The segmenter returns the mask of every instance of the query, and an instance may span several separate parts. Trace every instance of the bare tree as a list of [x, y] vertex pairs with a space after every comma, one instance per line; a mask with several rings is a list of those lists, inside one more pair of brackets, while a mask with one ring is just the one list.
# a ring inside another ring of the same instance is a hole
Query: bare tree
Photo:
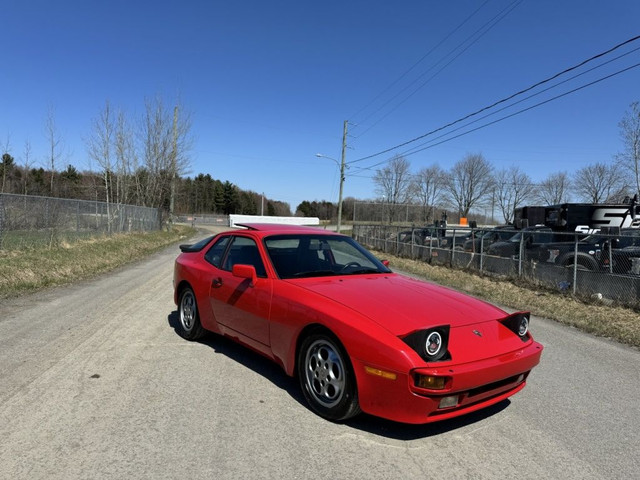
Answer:
[[128, 123], [125, 115], [123, 111], [119, 111], [115, 123], [115, 130], [114, 145], [116, 165], [116, 192], [115, 197], [118, 204], [129, 202], [130, 182], [138, 165], [138, 157], [135, 148], [133, 132]]
[[544, 205], [553, 205], [567, 202], [569, 200], [570, 182], [569, 176], [566, 172], [552, 173], [544, 180], [540, 184], [535, 194], [536, 201]]
[[103, 171], [103, 177], [108, 224], [108, 231], [111, 232], [113, 219], [111, 211], [111, 203], [112, 199], [111, 188], [111, 178], [113, 174], [114, 167], [113, 163], [112, 146], [114, 141], [115, 129], [111, 111], [110, 103], [107, 101], [104, 108], [100, 113], [98, 117], [93, 120], [91, 133], [86, 140], [88, 154], [91, 159], [96, 161]]
[[144, 170], [138, 173], [137, 181], [141, 183], [141, 188], [143, 192], [143, 205], [152, 206], [161, 206], [164, 195], [166, 177], [169, 169], [171, 146], [170, 125], [166, 109], [160, 97], [153, 100], [146, 99], [145, 110], [140, 134], [143, 145]]
[[373, 179], [376, 185], [376, 192], [380, 195], [384, 197], [384, 204], [388, 210], [390, 224], [394, 221], [397, 206], [408, 202], [411, 192], [410, 187], [411, 183], [410, 162], [404, 157], [396, 155], [389, 162], [387, 166], [380, 170], [377, 170]]
[[490, 163], [486, 160], [482, 154], [469, 154], [463, 159], [456, 163], [447, 174], [445, 180], [445, 189], [450, 203], [457, 208], [460, 217], [466, 217], [472, 208], [479, 206], [492, 192], [494, 182], [492, 174], [493, 169]]
[[49, 151], [47, 160], [50, 170], [50, 194], [54, 196], [54, 182], [56, 167], [64, 153], [64, 146], [62, 138], [55, 121], [55, 110], [53, 106], [49, 104], [45, 121], [45, 134], [48, 144]]
[[[187, 173], [190, 166], [188, 154], [191, 148], [191, 144], [192, 140], [190, 135], [191, 125], [191, 120], [190, 113], [186, 111], [180, 105], [176, 104], [173, 112], [172, 135], [171, 164], [170, 162], [170, 183], [171, 181], [169, 216], [170, 226], [173, 222], [177, 180], [180, 175]], [[342, 205], [338, 208], [341, 212]]]
[[530, 177], [516, 166], [498, 171], [495, 178], [495, 198], [502, 213], [505, 223], [512, 223], [515, 209], [527, 202], [532, 197], [534, 190], [534, 186]]
[[588, 202], [595, 203], [600, 203], [610, 201], [617, 201], [627, 195], [629, 189], [626, 177], [618, 165], [607, 165], [599, 162], [578, 170], [575, 174], [573, 180], [573, 188], [578, 197]]
[[626, 167], [632, 176], [633, 189], [640, 195], [640, 104], [634, 101], [630, 106], [630, 111], [627, 111], [619, 124], [624, 147], [623, 152], [619, 153], [616, 157], [620, 163]]
[[32, 165], [32, 152], [30, 140], [26, 140], [24, 145], [23, 158], [23, 166], [24, 172], [22, 177], [23, 189], [23, 194], [26, 195], [28, 194], [28, 180], [30, 173], [30, 169]]
[[187, 173], [190, 165], [189, 151], [193, 142], [190, 135], [191, 125], [190, 114], [178, 104], [171, 113], [165, 106], [163, 101], [159, 96], [145, 102], [145, 111], [139, 134], [142, 144], [144, 167], [138, 171], [136, 180], [143, 194], [143, 204], [159, 207], [170, 201], [171, 184], [175, 177]]
[[429, 223], [435, 220], [434, 210], [442, 198], [444, 185], [445, 175], [441, 168], [437, 165], [433, 165], [422, 169], [413, 177], [412, 186], [412, 192], [414, 197], [422, 207], [423, 213], [423, 219], [425, 223]]

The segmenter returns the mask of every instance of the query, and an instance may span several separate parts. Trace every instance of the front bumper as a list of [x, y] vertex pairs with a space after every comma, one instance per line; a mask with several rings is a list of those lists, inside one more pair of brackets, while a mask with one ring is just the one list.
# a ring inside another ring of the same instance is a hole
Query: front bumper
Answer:
[[[404, 423], [421, 424], [452, 418], [485, 408], [498, 403], [513, 395], [522, 389], [531, 370], [539, 363], [543, 346], [533, 341], [519, 350], [488, 359], [456, 365], [449, 364], [441, 367], [418, 368], [405, 373], [395, 372], [397, 376], [395, 380], [367, 374], [364, 367], [368, 366], [385, 370], [383, 366], [367, 365], [354, 358], [354, 367], [357, 378], [360, 407], [366, 413]], [[447, 377], [446, 388], [441, 390], [430, 390], [417, 387], [414, 380], [415, 374]], [[454, 406], [440, 408], [442, 398], [458, 396]]]

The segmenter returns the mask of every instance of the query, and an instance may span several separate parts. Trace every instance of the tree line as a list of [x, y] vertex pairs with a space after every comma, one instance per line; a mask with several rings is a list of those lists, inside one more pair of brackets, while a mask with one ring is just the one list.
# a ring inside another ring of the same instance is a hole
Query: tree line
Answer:
[[[449, 212], [456, 217], [483, 216], [480, 212], [489, 209], [500, 213], [505, 223], [512, 223], [515, 208], [526, 205], [550, 205], [576, 201], [588, 203], [622, 203], [640, 192], [640, 104], [634, 101], [619, 124], [623, 149], [609, 161], [596, 162], [572, 172], [563, 171], [551, 173], [540, 182], [535, 182], [518, 165], [497, 169], [480, 153], [468, 154], [446, 171], [436, 163], [413, 173], [410, 161], [405, 157], [398, 155], [390, 159], [385, 166], [377, 170], [373, 179], [377, 198], [370, 201], [370, 205], [379, 204], [384, 210], [383, 218], [391, 222], [405, 218], [405, 206], [419, 207], [422, 212], [418, 221], [428, 224], [440, 219], [443, 212]], [[322, 218], [329, 214], [335, 217], [337, 208], [328, 202], [303, 202], [297, 209], [307, 214], [313, 214]], [[347, 220], [351, 210], [342, 208], [347, 212]]]
[[[57, 128], [53, 108], [48, 110], [45, 122], [47, 153], [42, 166], [37, 166], [30, 142], [26, 140], [21, 153], [14, 155], [9, 139], [1, 147], [3, 152], [0, 168], [0, 192], [105, 201], [117, 212], [118, 205], [131, 204], [160, 208], [172, 213], [215, 214], [243, 214], [288, 216], [292, 214], [288, 203], [266, 199], [259, 193], [243, 190], [230, 182], [214, 178], [207, 173], [190, 177], [191, 116], [178, 102], [170, 109], [160, 97], [145, 100], [142, 116], [132, 117], [107, 102], [91, 123], [85, 142], [90, 168], [82, 172], [70, 164], [61, 169], [59, 165], [69, 158]], [[444, 210], [463, 218], [487, 208], [500, 212], [505, 223], [512, 222], [514, 208], [528, 204], [550, 205], [576, 200], [591, 203], [619, 202], [640, 192], [640, 104], [634, 101], [619, 123], [623, 149], [609, 161], [596, 162], [573, 172], [554, 172], [537, 184], [517, 165], [497, 170], [481, 153], [468, 154], [446, 171], [436, 163], [412, 173], [411, 164], [404, 156], [394, 156], [373, 177], [376, 199], [357, 200], [348, 196], [343, 203], [344, 220], [352, 219], [356, 202], [380, 203], [386, 207], [389, 222], [399, 217], [404, 206], [420, 207], [420, 222], [432, 223]], [[331, 220], [337, 217], [337, 205], [333, 202], [304, 200], [296, 208], [295, 215]]]
[[[109, 194], [110, 203], [115, 210], [118, 204], [117, 193], [119, 191], [121, 204], [144, 205], [169, 211], [170, 198], [169, 173], [163, 173], [164, 180], [155, 180], [165, 184], [161, 189], [156, 202], [145, 202], [139, 195], [139, 189], [146, 189], [146, 181], [151, 175], [146, 169], [140, 168], [129, 177], [123, 178], [114, 173], [107, 174], [108, 190], [105, 188], [104, 173], [89, 171], [80, 171], [70, 164], [63, 170], [52, 171], [42, 167], [26, 169], [24, 165], [19, 165], [11, 154], [4, 153], [0, 166], [0, 177], [2, 181], [2, 193], [46, 196], [104, 202]], [[176, 184], [175, 207], [175, 214], [228, 214], [235, 213], [251, 215], [291, 216], [289, 203], [269, 199], [256, 192], [242, 189], [230, 182], [215, 179], [209, 174], [199, 174], [193, 178], [187, 177], [179, 177]], [[124, 183], [129, 186], [125, 189], [115, 186]]]
[[230, 182], [212, 178], [209, 174], [199, 174], [192, 178], [188, 176], [192, 143], [190, 114], [178, 102], [170, 109], [160, 96], [145, 100], [142, 114], [135, 118], [106, 102], [96, 117], [91, 121], [89, 130], [84, 138], [89, 169], [81, 172], [71, 164], [61, 168], [69, 156], [56, 124], [54, 110], [49, 106], [45, 120], [46, 154], [37, 162], [29, 140], [25, 141], [22, 152], [15, 153], [8, 138], [2, 146], [3, 155], [0, 165], [0, 193], [7, 193], [58, 197], [107, 202], [109, 216], [116, 216], [121, 205], [130, 204], [163, 209], [168, 213], [248, 214], [291, 215], [290, 208], [286, 203], [267, 199], [255, 192], [243, 190]]

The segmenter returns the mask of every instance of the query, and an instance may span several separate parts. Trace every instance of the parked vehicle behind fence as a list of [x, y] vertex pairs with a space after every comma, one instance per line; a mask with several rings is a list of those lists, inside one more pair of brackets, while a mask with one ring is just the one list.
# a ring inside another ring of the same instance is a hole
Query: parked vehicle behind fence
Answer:
[[605, 240], [599, 260], [600, 269], [614, 273], [640, 275], [640, 229], [635, 228], [633, 229], [621, 229], [619, 237], [607, 239]]
[[474, 230], [464, 243], [463, 248], [465, 252], [478, 252], [482, 251], [486, 252], [489, 246], [496, 242], [505, 241], [512, 237], [516, 233], [512, 225], [502, 225], [487, 229]]

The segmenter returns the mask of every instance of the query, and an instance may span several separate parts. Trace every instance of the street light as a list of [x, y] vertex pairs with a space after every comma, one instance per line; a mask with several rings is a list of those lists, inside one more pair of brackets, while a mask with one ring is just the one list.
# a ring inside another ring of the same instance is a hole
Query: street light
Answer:
[[326, 158], [335, 162], [340, 168], [340, 183], [339, 190], [338, 209], [337, 230], [338, 234], [341, 230], [342, 208], [343, 186], [345, 178], [344, 170], [345, 168], [345, 161], [344, 152], [343, 150], [342, 158], [341, 162], [331, 157], [318, 153], [317, 152], [316, 157], [322, 158]]
[[[342, 150], [340, 166], [340, 186], [339, 191], [338, 214], [337, 230], [339, 234], [341, 229], [342, 207], [343, 185], [344, 184], [345, 176], [344, 172], [345, 168], [345, 156], [347, 133], [348, 124], [348, 120], [345, 120], [343, 124], [343, 133]], [[325, 156], [321, 154], [316, 154], [316, 156], [321, 157], [328, 158], [338, 163], [338, 161], [332, 158]]]

